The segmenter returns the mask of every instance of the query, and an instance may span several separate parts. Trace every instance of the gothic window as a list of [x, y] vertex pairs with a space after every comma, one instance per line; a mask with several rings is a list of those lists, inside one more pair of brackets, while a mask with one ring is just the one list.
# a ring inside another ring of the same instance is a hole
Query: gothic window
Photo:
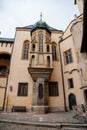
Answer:
[[47, 67], [50, 67], [50, 56], [47, 56]]
[[52, 57], [53, 61], [57, 60], [56, 51], [56, 46], [54, 45], [52, 45]]
[[64, 52], [64, 56], [65, 64], [68, 64], [73, 62], [72, 53], [70, 48], [69, 50], [68, 50]]
[[39, 51], [42, 52], [43, 52], [43, 34], [39, 34]]
[[28, 83], [19, 83], [18, 86], [18, 96], [28, 96]]
[[34, 36], [32, 40], [33, 43], [37, 42], [36, 41], [36, 37]]
[[35, 65], [35, 57], [36, 56], [32, 55], [31, 64], [32, 67], [36, 66]]
[[49, 45], [47, 45], [47, 52], [51, 51], [50, 50]]
[[29, 45], [28, 43], [24, 43], [23, 50], [23, 59], [28, 59], [28, 57]]
[[35, 44], [32, 44], [32, 51], [35, 51]]
[[71, 78], [69, 79], [68, 80], [68, 84], [69, 88], [74, 88], [73, 81], [73, 79]]
[[59, 96], [58, 87], [58, 82], [49, 82], [49, 96]]
[[49, 45], [50, 41], [49, 37], [46, 37], [46, 43], [48, 43]]

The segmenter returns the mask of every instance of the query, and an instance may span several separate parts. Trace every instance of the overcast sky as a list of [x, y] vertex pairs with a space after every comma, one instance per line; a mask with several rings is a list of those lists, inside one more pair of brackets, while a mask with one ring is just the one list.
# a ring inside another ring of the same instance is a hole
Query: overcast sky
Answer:
[[79, 15], [79, 11], [78, 10], [77, 5], [74, 5], [74, 0], [0, 0], [0, 29], [1, 33], [0, 37], [10, 37], [14, 38], [15, 33], [15, 29], [16, 27], [20, 27], [29, 25], [34, 24], [40, 19], [40, 12], [42, 12], [43, 18], [42, 18], [46, 23], [52, 27], [56, 28], [57, 29], [62, 30], [64, 31], [70, 22], [70, 21], [74, 19], [74, 15], [76, 14]]

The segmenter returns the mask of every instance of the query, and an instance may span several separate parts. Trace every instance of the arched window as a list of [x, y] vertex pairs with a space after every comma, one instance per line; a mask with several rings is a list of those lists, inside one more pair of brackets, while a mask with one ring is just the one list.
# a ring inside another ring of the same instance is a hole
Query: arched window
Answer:
[[24, 43], [23, 48], [23, 59], [28, 59], [28, 55], [29, 47], [29, 43], [25, 42], [27, 43]]
[[50, 50], [49, 45], [47, 45], [47, 52], [51, 51]]
[[42, 52], [43, 52], [43, 34], [39, 34], [39, 51]]
[[57, 60], [56, 49], [56, 45], [52, 45], [52, 58], [54, 61]]
[[32, 44], [32, 51], [35, 51], [35, 44]]
[[32, 67], [36, 66], [35, 65], [35, 57], [36, 56], [32, 55], [31, 64]]
[[47, 67], [50, 67], [50, 56], [47, 56]]

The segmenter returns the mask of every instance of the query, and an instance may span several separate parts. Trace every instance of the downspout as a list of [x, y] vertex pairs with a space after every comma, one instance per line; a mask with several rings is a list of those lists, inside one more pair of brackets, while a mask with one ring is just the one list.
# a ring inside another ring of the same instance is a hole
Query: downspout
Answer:
[[66, 112], [67, 110], [66, 103], [66, 99], [65, 88], [64, 81], [63, 68], [62, 59], [60, 46], [61, 40], [59, 42], [59, 47], [60, 59], [61, 68], [62, 78], [63, 91], [64, 97], [64, 108]]
[[[3, 107], [2, 106], [2, 111], [4, 111], [5, 105], [6, 96], [7, 90], [8, 78], [9, 76], [7, 76], [6, 85], [4, 96]], [[9, 71], [8, 74], [9, 75]]]

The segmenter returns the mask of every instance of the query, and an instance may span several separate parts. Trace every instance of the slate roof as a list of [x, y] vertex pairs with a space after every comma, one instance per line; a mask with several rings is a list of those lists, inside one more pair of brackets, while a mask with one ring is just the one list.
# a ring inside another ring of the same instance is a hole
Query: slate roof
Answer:
[[14, 41], [14, 39], [12, 38], [0, 38], [0, 42], [8, 42], [13, 43]]
[[22, 27], [18, 27], [16, 28], [27, 29], [31, 29], [31, 32], [35, 29], [39, 28], [44, 29], [46, 29], [50, 31], [57, 31], [64, 32], [61, 30], [59, 30], [50, 26], [44, 21], [43, 22], [41, 18], [39, 21], [38, 21], [34, 24]]
[[[34, 25], [30, 25], [22, 27], [23, 28], [29, 29], [33, 29]], [[52, 27], [51, 27], [48, 25], [50, 31], [61, 31], [63, 30], [58, 30]]]

